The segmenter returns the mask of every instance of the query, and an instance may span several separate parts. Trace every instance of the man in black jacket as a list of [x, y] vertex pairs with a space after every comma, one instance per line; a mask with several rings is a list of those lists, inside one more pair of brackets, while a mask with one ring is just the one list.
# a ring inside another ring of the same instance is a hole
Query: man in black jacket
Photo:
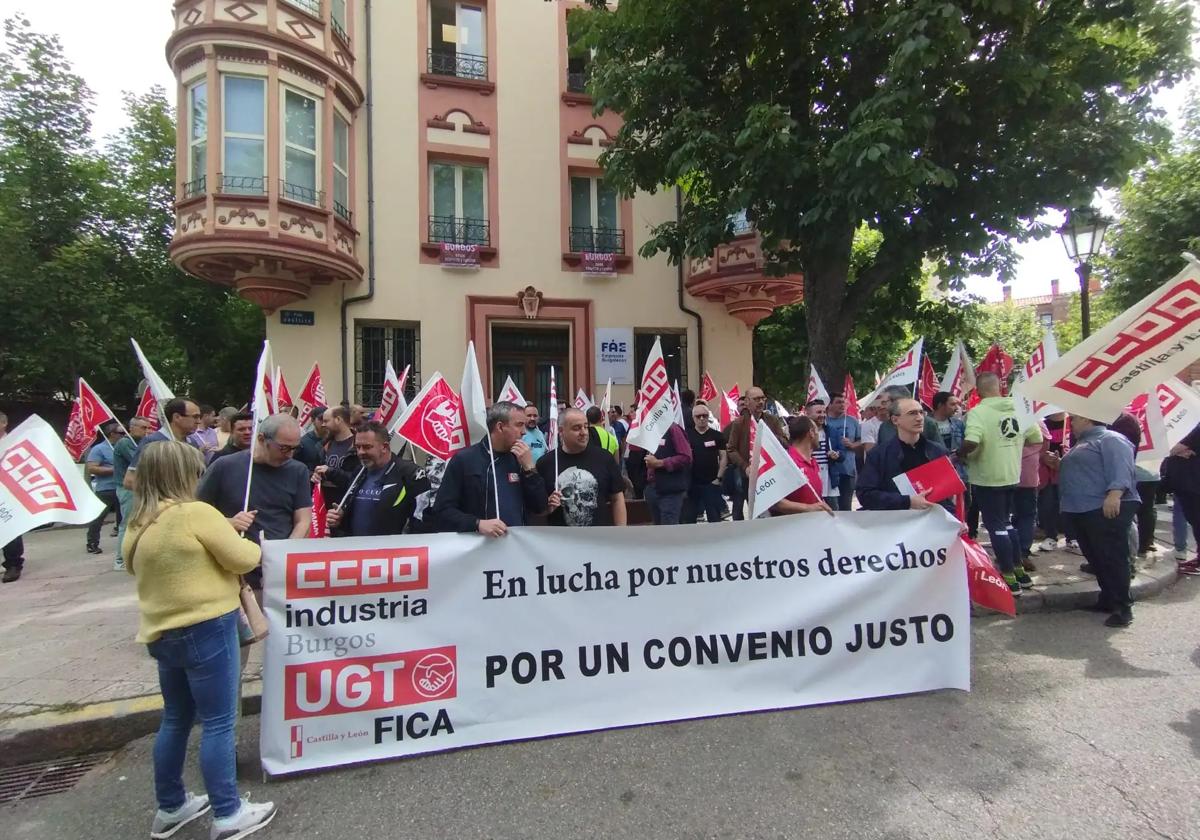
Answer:
[[345, 487], [336, 479], [343, 474], [339, 471], [332, 480], [340, 494], [338, 500], [345, 496], [346, 502], [329, 510], [327, 522], [333, 537], [393, 535], [403, 533], [415, 507], [417, 496], [428, 489], [429, 483], [424, 471], [411, 462], [392, 455], [390, 447], [391, 436], [382, 424], [372, 421], [364, 424], [356, 434], [355, 447], [362, 468]]
[[895, 425], [896, 434], [870, 450], [858, 483], [857, 494], [862, 507], [869, 510], [923, 510], [935, 505], [925, 498], [926, 494], [911, 496], [900, 493], [893, 481], [895, 477], [948, 454], [944, 446], [923, 436], [925, 412], [919, 402], [910, 398], [899, 398], [891, 401], [889, 421]]
[[521, 438], [525, 430], [525, 411], [511, 402], [498, 401], [487, 410], [486, 421], [490, 442], [486, 440], [457, 452], [448, 463], [434, 505], [435, 520], [440, 531], [477, 533], [493, 537], [503, 536], [510, 526], [526, 524], [527, 514], [545, 512], [548, 498], [544, 481], [535, 469], [532, 450]]

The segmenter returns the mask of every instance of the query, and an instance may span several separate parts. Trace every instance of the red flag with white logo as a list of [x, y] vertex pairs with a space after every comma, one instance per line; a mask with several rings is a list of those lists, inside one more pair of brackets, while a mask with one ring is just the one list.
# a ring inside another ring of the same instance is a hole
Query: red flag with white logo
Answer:
[[115, 415], [98, 395], [81, 376], [78, 382], [78, 392], [82, 423], [84, 432], [89, 440], [95, 437], [96, 433], [103, 424], [117, 419]]
[[971, 602], [984, 608], [999, 611], [1012, 617], [1016, 614], [1015, 599], [1010, 588], [996, 568], [985, 550], [976, 542], [962, 535], [960, 539], [964, 550], [968, 580], [968, 589]]
[[993, 343], [981, 361], [976, 367], [976, 375], [987, 372], [994, 373], [1000, 378], [1001, 393], [1007, 393], [1007, 381], [1013, 369], [1014, 364], [1012, 357], [1005, 352], [998, 344]]
[[[0, 518], [0, 545], [5, 545], [25, 533], [48, 523], [86, 524], [94, 520], [106, 508], [88, 486], [69, 452], [52, 427], [37, 415], [32, 415], [0, 441], [0, 510], [7, 515]], [[76, 401], [73, 413], [79, 409]], [[81, 428], [81, 419], [75, 422]]]
[[716, 400], [719, 394], [719, 391], [710, 373], [705, 371], [703, 377], [699, 397], [702, 400], [711, 405], [712, 401]]
[[931, 409], [933, 404], [933, 399], [938, 389], [938, 384], [932, 364], [927, 354], [922, 354], [921, 374], [918, 386], [918, 400], [925, 406]]
[[280, 410], [285, 407], [290, 407], [295, 404], [290, 394], [281, 366], [277, 366], [275, 370], [274, 386], [273, 391], [276, 401], [277, 409]]
[[84, 457], [95, 437], [94, 430], [91, 435], [87, 434], [83, 421], [80, 402], [77, 398], [72, 404], [64, 439], [65, 446], [74, 461], [78, 462]]
[[893, 480], [898, 492], [907, 496], [914, 496], [927, 493], [926, 500], [935, 503], [964, 492], [966, 488], [948, 456], [943, 456], [897, 476]]
[[151, 431], [157, 431], [161, 426], [159, 404], [155, 397], [151, 388], [147, 385], [143, 390], [135, 415], [147, 421]]
[[313, 409], [317, 406], [326, 406], [326, 396], [318, 364], [314, 363], [300, 393], [300, 399], [303, 407], [299, 419], [301, 426], [307, 425], [312, 418]]
[[324, 538], [329, 536], [327, 521], [328, 511], [320, 481], [313, 483], [312, 498], [312, 506], [309, 538]]
[[851, 374], [847, 372], [844, 387], [844, 395], [846, 406], [845, 410], [847, 415], [853, 418], [861, 421], [862, 417], [860, 405], [856, 393], [853, 378]]
[[408, 378], [409, 366], [405, 368], [403, 376], [398, 377], [389, 359], [386, 363], [385, 375], [379, 408], [375, 412], [374, 419], [383, 424], [389, 432], [393, 432], [407, 406], [403, 393], [402, 383]]
[[548, 450], [555, 451], [558, 445], [558, 403], [555, 367], [551, 364], [550, 369], [549, 414], [547, 445]]
[[469, 445], [464, 424], [462, 401], [440, 373], [434, 373], [409, 405], [398, 421], [396, 433], [419, 449], [434, 457], [447, 460], [457, 451]]
[[721, 395], [718, 417], [719, 422], [718, 430], [727, 430], [732, 422], [739, 416], [738, 407], [737, 384], [735, 384], [733, 391]]

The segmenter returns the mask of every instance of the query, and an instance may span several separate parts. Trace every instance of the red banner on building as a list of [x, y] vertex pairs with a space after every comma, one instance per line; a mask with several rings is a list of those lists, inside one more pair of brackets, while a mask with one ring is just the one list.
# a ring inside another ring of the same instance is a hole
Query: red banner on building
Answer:
[[479, 253], [479, 246], [475, 244], [461, 244], [442, 242], [440, 246], [440, 264], [445, 267], [466, 268], [478, 268], [480, 264]]
[[583, 272], [588, 275], [599, 276], [615, 276], [615, 255], [611, 253], [602, 253], [584, 252], [582, 256]]

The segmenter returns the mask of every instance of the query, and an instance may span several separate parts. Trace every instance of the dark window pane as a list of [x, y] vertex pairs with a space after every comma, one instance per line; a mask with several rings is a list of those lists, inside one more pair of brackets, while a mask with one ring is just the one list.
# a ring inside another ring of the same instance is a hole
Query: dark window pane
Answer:
[[635, 371], [636, 385], [640, 387], [641, 379], [647, 359], [653, 348], [655, 338], [660, 337], [665, 366], [671, 383], [678, 381], [681, 391], [689, 387], [687, 373], [687, 334], [652, 330], [644, 332], [640, 331], [635, 332]]

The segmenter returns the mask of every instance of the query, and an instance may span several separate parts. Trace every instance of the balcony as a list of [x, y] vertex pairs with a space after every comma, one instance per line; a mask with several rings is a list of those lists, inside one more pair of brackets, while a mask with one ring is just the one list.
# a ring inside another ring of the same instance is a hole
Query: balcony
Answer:
[[280, 184], [280, 197], [316, 207], [324, 206], [324, 192], [300, 185], [293, 184], [281, 179]]
[[478, 245], [482, 247], [491, 247], [490, 226], [488, 220], [448, 216], [431, 215], [428, 219], [428, 229], [427, 242], [433, 244], [447, 243], [452, 244]]
[[589, 75], [587, 71], [567, 71], [567, 90], [572, 93], [581, 94], [586, 94], [586, 87]]
[[320, 0], [281, 0], [286, 4], [306, 12], [316, 18], [321, 19], [321, 4]]
[[621, 229], [572, 226], [569, 229], [569, 245], [571, 253], [608, 253], [620, 255], [625, 255], [625, 231]]
[[799, 274], [772, 276], [766, 273], [760, 238], [753, 226], [742, 217], [734, 217], [733, 226], [735, 235], [730, 242], [719, 245], [711, 255], [688, 261], [685, 288], [695, 297], [723, 304], [728, 312], [751, 328], [778, 307], [803, 300], [803, 276]]
[[485, 96], [495, 91], [495, 84], [489, 80], [488, 57], [439, 47], [434, 47], [427, 50], [427, 72], [421, 75], [421, 82], [430, 88], [436, 88], [443, 85], [473, 90]]

